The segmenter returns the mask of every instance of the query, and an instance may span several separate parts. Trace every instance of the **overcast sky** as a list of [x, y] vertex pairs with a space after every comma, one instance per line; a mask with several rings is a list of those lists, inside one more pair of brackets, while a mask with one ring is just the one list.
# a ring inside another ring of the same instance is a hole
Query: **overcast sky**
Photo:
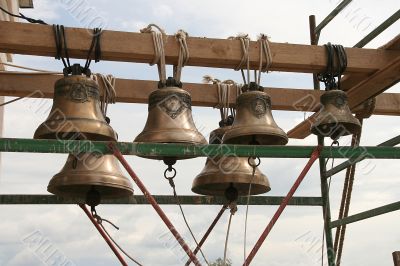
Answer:
[[[185, 29], [191, 36], [224, 38], [241, 33], [248, 33], [253, 40], [260, 32], [272, 37], [270, 41], [309, 44], [308, 15], [315, 14], [318, 23], [338, 4], [339, 0], [273, 1], [154, 1], [34, 0], [34, 10], [24, 10], [23, 14], [44, 20], [48, 23], [82, 28], [98, 26], [71, 7], [71, 3], [80, 2], [83, 10], [91, 8], [103, 28], [115, 30], [137, 32], [149, 23], [156, 23], [172, 35], [179, 29]], [[40, 252], [35, 252], [32, 239], [47, 239], [53, 249], [67, 258], [71, 265], [119, 265], [117, 260], [82, 211], [75, 205], [21, 206], [1, 206], [0, 232], [0, 265], [47, 265]], [[323, 221], [321, 207], [287, 207], [251, 265], [320, 265]], [[112, 234], [134, 257], [145, 265], [183, 265], [184, 255], [171, 238], [162, 222], [150, 206], [107, 206], [97, 208], [100, 214], [116, 223], [121, 228], [119, 232], [109, 228]], [[400, 249], [399, 211], [348, 225], [342, 261], [342, 266], [393, 265], [391, 253]], [[67, 154], [40, 154], [2, 153], [1, 194], [47, 194], [46, 188], [49, 180], [65, 163]], [[400, 7], [399, 0], [355, 0], [322, 31], [320, 43], [333, 42], [350, 48]], [[358, 166], [354, 185], [350, 215], [399, 200], [399, 164], [394, 160], [365, 161]], [[36, 128], [48, 115], [31, 110], [32, 100], [28, 99], [8, 105], [5, 109], [4, 137], [31, 138]], [[118, 104], [108, 107], [111, 124], [118, 133], [120, 141], [132, 141], [143, 128], [147, 115], [147, 106], [142, 104]], [[259, 169], [269, 177], [272, 189], [267, 195], [281, 196], [286, 194], [307, 160], [303, 159], [280, 159], [264, 158]], [[129, 156], [127, 160], [153, 194], [171, 195], [171, 188], [162, 176], [165, 166], [161, 162]], [[375, 145], [398, 135], [400, 131], [400, 117], [373, 116], [364, 122], [361, 145]], [[144, 64], [102, 62], [92, 65], [92, 71], [123, 78], [157, 80], [157, 69]], [[251, 206], [249, 211], [247, 251], [251, 249], [278, 206]], [[243, 247], [244, 207], [240, 206], [233, 218], [228, 253], [234, 265], [243, 265]], [[263, 76], [261, 85], [275, 87], [312, 88], [312, 75], [274, 72]], [[219, 210], [220, 206], [184, 206], [184, 210], [196, 236], [201, 237]], [[192, 181], [204, 166], [205, 157], [178, 162], [176, 182], [178, 194], [189, 195]], [[222, 256], [228, 218], [226, 213], [205, 244], [203, 250], [210, 262]], [[232, 70], [186, 67], [181, 77], [184, 82], [201, 82], [202, 76], [208, 74], [221, 79], [232, 79], [241, 82], [239, 73]], [[219, 113], [216, 109], [194, 107], [193, 114], [196, 124], [206, 137], [218, 125]], [[52, 58], [15, 55], [13, 63], [61, 72], [62, 64]], [[295, 195], [300, 196], [320, 196], [318, 168], [315, 164]], [[274, 111], [273, 115], [280, 127], [287, 131], [303, 120], [304, 113]], [[344, 177], [343, 173], [333, 177], [330, 190], [333, 220], [337, 218]], [[163, 205], [163, 209], [190, 244], [194, 246], [177, 207]], [[375, 48], [383, 45], [399, 33], [400, 25], [398, 21], [366, 47]], [[289, 145], [315, 145], [316, 138], [311, 136], [303, 140], [290, 140]], [[348, 138], [343, 138], [340, 145], [348, 145]], [[398, 84], [389, 92], [400, 92]], [[142, 194], [134, 185], [136, 195]], [[342, 160], [334, 160], [337, 165]]]

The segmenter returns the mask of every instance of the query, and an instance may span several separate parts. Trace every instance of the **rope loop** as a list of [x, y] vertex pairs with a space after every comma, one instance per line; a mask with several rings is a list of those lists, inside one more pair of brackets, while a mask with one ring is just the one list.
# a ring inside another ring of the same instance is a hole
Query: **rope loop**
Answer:
[[102, 96], [100, 104], [101, 110], [105, 118], [107, 117], [108, 104], [114, 104], [116, 101], [116, 95], [115, 84], [116, 80], [114, 76], [110, 74], [106, 75], [104, 75], [100, 73], [95, 73], [97, 74], [92, 75], [92, 79], [99, 83], [101, 80], [101, 82], [103, 86], [99, 86], [103, 89], [102, 94]]
[[[248, 35], [249, 34], [239, 34], [235, 37], [232, 36], [227, 39], [232, 40], [239, 40], [241, 45], [242, 53], [242, 57], [239, 63], [235, 68], [236, 71], [241, 70], [242, 77], [243, 79], [244, 85], [248, 84], [250, 81], [250, 70], [249, 53], [250, 39]], [[247, 74], [247, 80], [246, 82], [246, 77], [243, 70], [246, 64]]]
[[175, 37], [178, 41], [180, 48], [179, 47], [178, 64], [174, 66], [173, 78], [179, 83], [181, 81], [181, 77], [182, 69], [187, 63], [189, 59], [190, 55], [189, 50], [187, 43], [188, 33], [180, 28], [175, 35]]
[[[269, 43], [269, 38], [266, 34], [261, 33], [258, 38], [259, 46], [259, 58], [260, 62], [259, 63], [258, 76], [256, 82], [257, 85], [260, 86], [261, 76], [261, 72], [268, 72], [272, 64], [272, 55]], [[265, 59], [265, 64], [263, 64], [264, 62], [264, 57]]]
[[[164, 42], [163, 37], [167, 36], [166, 35], [165, 31], [155, 24], [149, 24], [148, 26], [140, 30], [141, 33], [151, 33], [152, 35], [154, 50], [154, 56], [153, 60], [150, 64], [151, 66], [155, 64], [157, 64], [158, 71], [161, 87], [165, 87], [166, 85], [166, 72], [165, 57]], [[154, 27], [157, 31], [153, 30]]]
[[[326, 49], [327, 53], [327, 66], [325, 71], [317, 75], [319, 81], [323, 82], [325, 85], [325, 90], [341, 89], [341, 76], [345, 71], [347, 67], [347, 55], [345, 50], [342, 45], [333, 45], [329, 42], [324, 45]], [[335, 65], [335, 61], [338, 63]], [[335, 77], [337, 79], [337, 83], [336, 81]]]

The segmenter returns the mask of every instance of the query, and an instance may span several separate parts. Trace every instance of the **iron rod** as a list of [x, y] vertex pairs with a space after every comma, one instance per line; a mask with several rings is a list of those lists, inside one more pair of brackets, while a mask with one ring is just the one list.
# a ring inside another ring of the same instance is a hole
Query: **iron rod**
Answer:
[[[374, 159], [368, 154], [364, 154], [364, 155], [359, 157], [353, 158], [342, 163], [336, 166], [325, 173], [325, 177], [327, 177], [332, 176], [345, 169], [352, 165], [357, 163], [367, 158], [369, 158]], [[389, 140], [377, 145], [379, 147], [391, 147], [400, 144], [400, 135]]]
[[330, 14], [316, 27], [315, 26], [315, 31], [318, 37], [317, 36], [317, 40], [322, 29], [346, 7], [352, 0], [344, 0], [333, 10], [332, 10]]
[[176, 229], [163, 211], [158, 204], [154, 198], [147, 189], [133, 170], [125, 159], [122, 154], [114, 144], [110, 142], [109, 146], [112, 150], [114, 155], [120, 162], [124, 167], [133, 180], [140, 189], [148, 201], [152, 206], [165, 224], [186, 253], [189, 257], [192, 262], [197, 266], [202, 266], [198, 260], [184, 240]]
[[330, 228], [333, 228], [362, 220], [380, 215], [398, 210], [400, 209], [400, 201], [394, 203], [386, 205], [376, 208], [363, 212], [353, 215], [347, 217], [340, 220], [337, 220], [330, 223]]
[[[215, 226], [219, 220], [220, 218], [227, 208], [225, 205], [224, 205], [219, 212], [216, 217], [211, 224], [210, 227], [209, 227], [196, 248], [193, 253], [196, 255], [197, 253], [201, 248], [204, 243]], [[191, 262], [192, 261], [188, 260], [185, 265], [185, 266], [189, 266]]]
[[399, 9], [391, 16], [382, 23], [377, 27], [373, 30], [361, 40], [356, 44], [352, 47], [357, 48], [361, 48], [363, 47], [371, 41], [381, 33], [389, 27], [394, 23], [400, 18], [400, 9]]
[[109, 238], [100, 226], [95, 220], [88, 210], [84, 204], [79, 204], [79, 205], [85, 213], [96, 228], [106, 242], [112, 250], [117, 257], [121, 264], [125, 266], [128, 266], [124, 259], [118, 251], [117, 249]]
[[[60, 204], [75, 204], [79, 203], [79, 200], [69, 199], [65, 199], [52, 195], [35, 195], [13, 194], [4, 195], [0, 195], [0, 205], [15, 205], [32, 204], [37, 205]], [[179, 198], [181, 205], [221, 205], [226, 203], [226, 199], [223, 197], [205, 196], [184, 195], [180, 195]], [[107, 205], [114, 204], [118, 204], [140, 205], [149, 204], [144, 195], [135, 195], [130, 197], [118, 199], [103, 199], [101, 203]], [[273, 196], [252, 196], [250, 199], [250, 205], [279, 205], [285, 197]], [[289, 203], [289, 205], [302, 206], [322, 206], [322, 202], [321, 197], [293, 197]], [[176, 205], [176, 199], [170, 195], [153, 195], [153, 196], [159, 205]], [[246, 197], [239, 197], [237, 204], [240, 205], [246, 205]]]
[[[228, 145], [224, 144], [220, 145], [213, 144], [205, 145], [174, 144], [144, 143], [120, 142], [115, 144], [123, 155], [156, 156], [179, 156], [200, 157], [219, 156], [260, 157], [283, 158], [307, 158], [313, 152], [314, 146], [266, 146], [244, 145]], [[43, 140], [0, 138], [0, 152], [66, 153], [94, 152], [104, 154], [109, 154], [111, 153], [107, 146], [107, 142], [82, 140]], [[340, 147], [324, 147], [321, 152], [321, 158], [355, 158], [367, 155], [377, 159], [395, 159], [400, 158], [400, 148], [396, 147], [355, 147], [344, 146]]]
[[243, 265], [245, 266], [249, 265], [268, 235], [279, 218], [283, 211], [286, 207], [289, 201], [294, 194], [308, 172], [313, 164], [319, 157], [322, 146], [317, 146], [312, 153], [309, 160], [291, 188], [272, 218], [271, 220], [263, 232], [248, 256], [247, 257]]

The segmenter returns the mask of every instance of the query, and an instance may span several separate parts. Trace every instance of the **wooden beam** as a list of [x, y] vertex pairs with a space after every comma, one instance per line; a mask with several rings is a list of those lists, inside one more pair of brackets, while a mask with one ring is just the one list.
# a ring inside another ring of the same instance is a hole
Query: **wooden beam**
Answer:
[[[41, 98], [53, 98], [53, 91], [54, 83], [62, 76], [49, 74], [38, 74], [6, 72], [0, 72], [0, 96], [13, 96], [18, 97], [23, 96]], [[275, 110], [298, 111], [313, 111], [319, 104], [319, 99], [322, 92], [314, 90], [306, 89], [272, 88], [267, 88], [265, 91], [272, 97], [272, 108]], [[148, 97], [151, 92], [157, 88], [157, 81], [120, 79], [116, 79], [116, 84], [117, 102], [136, 103], [147, 103]], [[216, 85], [210, 84], [184, 83], [182, 87], [191, 93], [193, 106], [213, 107], [217, 105], [218, 101], [217, 89]], [[377, 97], [374, 114], [379, 115], [400, 115], [400, 93], [385, 93]], [[235, 102], [235, 95], [232, 91], [230, 94], [230, 104], [233, 106]]]
[[[25, 23], [5, 22], [0, 22], [0, 52], [6, 52], [31, 55], [55, 56], [55, 46], [52, 26]], [[147, 33], [122, 32], [105, 30], [101, 36], [102, 60], [150, 63], [153, 59], [154, 53], [151, 35]], [[276, 71], [299, 72], [322, 72], [326, 66], [326, 52], [324, 47], [307, 45], [280, 43], [270, 43], [273, 59], [271, 70]], [[188, 65], [195, 66], [227, 68], [235, 68], [240, 61], [242, 52], [240, 42], [236, 40], [217, 39], [190, 37], [187, 41], [190, 52]], [[383, 67], [394, 57], [400, 56], [400, 51], [392, 51], [373, 49], [346, 48], [348, 59], [347, 73], [371, 73]], [[88, 29], [76, 28], [66, 28], [66, 33], [70, 58], [86, 58], [88, 49], [90, 45], [92, 36]], [[178, 58], [178, 44], [174, 36], [167, 36], [165, 43], [166, 64], [177, 64]], [[250, 45], [250, 65], [252, 69], [258, 69], [259, 59], [258, 43], [253, 41]]]

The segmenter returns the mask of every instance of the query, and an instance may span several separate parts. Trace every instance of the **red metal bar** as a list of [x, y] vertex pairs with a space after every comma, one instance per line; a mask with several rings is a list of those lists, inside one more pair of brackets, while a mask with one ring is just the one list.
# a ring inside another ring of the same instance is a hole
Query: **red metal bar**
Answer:
[[193, 263], [197, 266], [202, 266], [194, 254], [184, 240], [177, 231], [173, 225], [160, 207], [154, 198], [147, 189], [132, 169], [119, 150], [113, 143], [110, 143], [109, 146], [112, 149], [113, 153], [121, 163], [127, 171], [133, 180], [143, 193], [148, 202], [151, 204], [157, 213], [163, 221], [174, 236], [178, 242], [187, 254]]
[[[204, 243], [215, 226], [219, 220], [220, 218], [227, 208], [226, 206], [223, 206], [210, 226], [201, 240], [196, 248], [193, 253], [196, 255], [197, 253], [200, 249]], [[191, 262], [192, 261], [188, 260], [185, 265], [185, 266], [189, 266]]]
[[124, 259], [118, 251], [117, 249], [109, 238], [100, 226], [93, 217], [89, 211], [84, 204], [79, 204], [79, 205], [83, 210], [88, 217], [104, 239], [112, 250], [119, 260], [122, 266], [128, 266]]
[[251, 262], [266, 238], [271, 231], [274, 225], [277, 221], [283, 211], [288, 204], [288, 203], [297, 189], [308, 172], [315, 161], [319, 157], [322, 147], [323, 146], [318, 146], [313, 152], [309, 160], [290, 190], [287, 195], [283, 200], [281, 204], [269, 223], [260, 237], [253, 248], [251, 252], [246, 259], [243, 265], [244, 266], [250, 265]]

